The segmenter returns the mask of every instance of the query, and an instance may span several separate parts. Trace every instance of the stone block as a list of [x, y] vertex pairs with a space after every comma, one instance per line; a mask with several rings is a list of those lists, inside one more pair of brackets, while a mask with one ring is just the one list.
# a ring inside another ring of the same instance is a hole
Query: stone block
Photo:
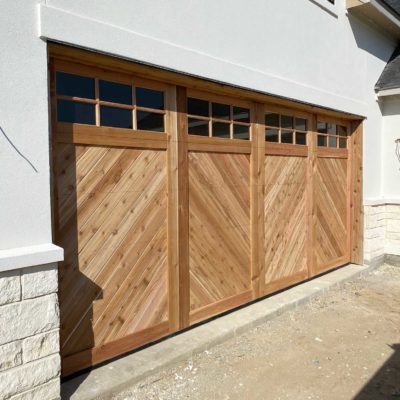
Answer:
[[22, 299], [28, 299], [37, 297], [52, 293], [56, 293], [58, 288], [58, 283], [57, 264], [49, 264], [45, 265], [37, 266], [24, 270], [23, 270], [21, 278], [22, 294]]
[[9, 342], [21, 339], [58, 328], [59, 324], [59, 314], [58, 303], [56, 293], [50, 295], [5, 305], [0, 307], [0, 345]]
[[56, 400], [60, 399], [60, 383], [58, 379], [55, 379], [45, 384], [25, 392], [11, 397], [9, 400]]
[[0, 372], [0, 387], [1, 399], [7, 399], [18, 394], [25, 392], [48, 382], [59, 376], [60, 372], [60, 356], [57, 354], [37, 361], [22, 365], [12, 369]]
[[47, 332], [43, 334], [36, 335], [23, 340], [22, 344], [23, 354], [23, 358], [24, 364], [47, 356], [59, 352], [59, 334], [58, 330], [54, 330], [56, 331]]
[[15, 302], [20, 300], [21, 298], [20, 270], [15, 270], [13, 271], [8, 271], [0, 273], [0, 306], [6, 304]]
[[22, 345], [21, 341], [11, 342], [0, 346], [0, 372], [20, 365], [22, 364]]

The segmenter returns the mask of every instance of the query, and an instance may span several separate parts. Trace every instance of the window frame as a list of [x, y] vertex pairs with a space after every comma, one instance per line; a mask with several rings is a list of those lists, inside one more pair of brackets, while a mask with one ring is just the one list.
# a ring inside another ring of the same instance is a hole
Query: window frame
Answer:
[[[126, 73], [103, 69], [67, 61], [62, 61], [55, 58], [51, 74], [51, 78], [54, 87], [51, 93], [52, 123], [57, 132], [68, 132], [72, 128], [76, 133], [81, 130], [85, 132], [96, 130], [106, 130], [110, 132], [133, 132], [140, 135], [146, 136], [154, 134], [159, 135], [166, 136], [168, 132], [168, 123], [167, 119], [168, 109], [168, 99], [167, 92], [171, 86], [166, 83], [150, 80]], [[95, 89], [95, 99], [89, 99], [73, 96], [56, 95], [56, 76], [57, 72], [61, 72], [94, 79]], [[95, 124], [85, 124], [74, 122], [64, 122], [58, 121], [57, 114], [57, 100], [62, 100], [95, 105]], [[100, 100], [99, 85], [100, 80], [108, 81], [131, 86], [132, 90], [132, 105], [130, 105]], [[100, 106], [114, 107], [120, 109], [127, 109], [132, 111], [132, 128], [124, 128], [108, 126], [100, 124]], [[136, 88], [138, 87], [157, 90], [163, 92], [164, 100], [164, 109], [155, 109], [136, 105]], [[163, 115], [164, 131], [143, 130], [137, 129], [137, 111], [149, 112]]]
[[[208, 123], [208, 136], [194, 135], [189, 133], [189, 129], [187, 128], [187, 134], [190, 139], [188, 140], [193, 140], [195, 138], [208, 138], [213, 141], [224, 141], [244, 143], [252, 143], [253, 138], [254, 106], [254, 102], [243, 100], [243, 99], [231, 97], [203, 91], [195, 90], [188, 88], [187, 91], [187, 99], [192, 98], [203, 100], [208, 102], [208, 117], [186, 113], [186, 120], [193, 119], [207, 121]], [[230, 119], [223, 119], [212, 117], [212, 103], [216, 103], [225, 104], [230, 106]], [[230, 138], [225, 138], [216, 136], [212, 136], [213, 122], [228, 124], [230, 125]], [[239, 107], [249, 109], [249, 122], [247, 123], [233, 120], [233, 107]], [[239, 126], [247, 126], [249, 131], [249, 139], [240, 139], [234, 137], [234, 125]]]
[[[351, 128], [350, 122], [339, 118], [334, 118], [320, 114], [316, 114], [316, 121], [315, 144], [317, 152], [347, 152], [350, 146]], [[336, 133], [335, 135], [327, 133], [328, 134], [320, 133], [318, 131], [318, 123], [336, 124]], [[320, 136], [327, 137], [327, 141], [329, 141], [329, 137], [336, 137], [336, 147], [331, 147], [327, 145], [325, 146], [318, 146], [318, 139]], [[337, 127], [342, 126], [346, 128], [347, 135], [345, 136], [338, 135]], [[340, 147], [340, 143], [339, 138], [346, 138], [346, 148]]]

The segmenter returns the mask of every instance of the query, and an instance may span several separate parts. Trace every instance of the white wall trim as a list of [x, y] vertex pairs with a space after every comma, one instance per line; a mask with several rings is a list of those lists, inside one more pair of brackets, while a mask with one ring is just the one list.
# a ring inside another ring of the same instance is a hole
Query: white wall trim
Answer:
[[377, 96], [380, 97], [392, 96], [399, 95], [400, 93], [400, 88], [395, 88], [393, 89], [388, 89], [382, 90], [378, 92], [377, 91]]
[[62, 261], [64, 258], [64, 251], [62, 248], [50, 243], [45, 244], [3, 250], [0, 250], [0, 272], [11, 270], [24, 268], [39, 265], [52, 263]]
[[[343, 96], [270, 73], [226, 60], [149, 36], [90, 18], [84, 17], [53, 7], [39, 4], [39, 36], [42, 38], [115, 56], [197, 76], [278, 96], [287, 97], [292, 93], [296, 93], [296, 100], [361, 116], [366, 116], [366, 103], [352, 98]], [[227, 77], [226, 70], [230, 72]]]
[[400, 198], [372, 198], [368, 199], [365, 199], [364, 202], [364, 206], [373, 206], [388, 205], [392, 204], [396, 205], [400, 205]]

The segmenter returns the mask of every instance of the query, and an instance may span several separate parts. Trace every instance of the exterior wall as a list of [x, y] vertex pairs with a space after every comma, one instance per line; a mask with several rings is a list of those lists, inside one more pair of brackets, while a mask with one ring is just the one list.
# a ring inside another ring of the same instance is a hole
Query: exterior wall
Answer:
[[59, 315], [57, 297], [57, 264], [49, 264], [43, 266], [39, 266], [0, 273], [0, 399], [21, 400], [51, 400], [60, 398], [60, 386], [59, 381], [60, 367], [59, 346]]
[[400, 162], [395, 153], [396, 146], [395, 141], [396, 139], [400, 139], [400, 95], [395, 96], [389, 96], [384, 98], [381, 103], [383, 114], [383, 122], [382, 141], [383, 145], [382, 152], [382, 158], [383, 164], [382, 173], [383, 197], [389, 201], [398, 200], [400, 201]]
[[400, 203], [398, 204], [381, 204], [366, 206], [364, 208], [365, 221], [364, 248], [364, 253], [365, 263], [370, 264], [380, 264], [385, 261], [394, 264], [400, 264]]

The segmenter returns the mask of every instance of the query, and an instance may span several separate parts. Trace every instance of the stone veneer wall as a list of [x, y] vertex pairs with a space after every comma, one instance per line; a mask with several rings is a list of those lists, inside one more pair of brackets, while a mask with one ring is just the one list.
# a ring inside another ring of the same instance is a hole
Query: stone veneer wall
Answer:
[[60, 367], [59, 344], [59, 314], [57, 294], [58, 283], [57, 270], [57, 264], [49, 264], [15, 270], [0, 273], [0, 399], [23, 400], [51, 400], [60, 398]]
[[364, 238], [364, 259], [366, 264], [380, 264], [386, 261], [392, 264], [400, 264], [400, 204], [379, 204], [377, 205], [364, 206], [365, 223]]

